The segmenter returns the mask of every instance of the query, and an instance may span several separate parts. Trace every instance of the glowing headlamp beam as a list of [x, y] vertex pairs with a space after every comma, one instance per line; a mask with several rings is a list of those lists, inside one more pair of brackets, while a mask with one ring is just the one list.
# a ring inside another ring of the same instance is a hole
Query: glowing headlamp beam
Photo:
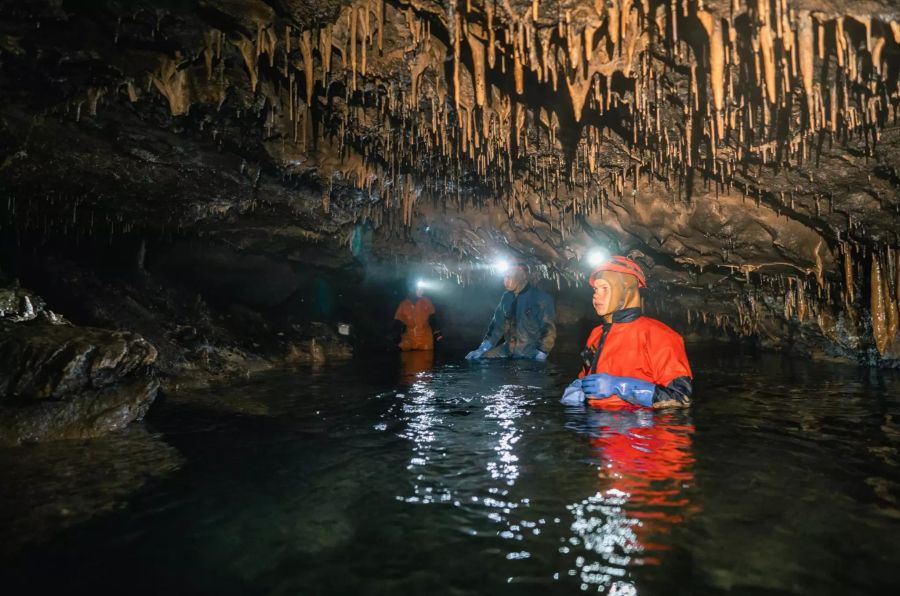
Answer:
[[610, 255], [609, 251], [600, 247], [595, 247], [588, 252], [586, 256], [586, 261], [589, 266], [593, 268], [598, 266], [609, 259]]
[[439, 281], [421, 278], [416, 280], [415, 285], [416, 289], [424, 291], [433, 292], [439, 291], [441, 289], [441, 285]]

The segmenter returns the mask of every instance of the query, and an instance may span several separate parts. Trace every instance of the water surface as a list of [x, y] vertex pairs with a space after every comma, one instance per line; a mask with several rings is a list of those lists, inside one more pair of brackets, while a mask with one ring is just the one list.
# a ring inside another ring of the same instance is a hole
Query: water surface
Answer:
[[3, 585], [33, 591], [254, 594], [530, 594], [596, 592], [612, 594], [730, 594], [889, 593], [899, 588], [897, 537], [900, 533], [900, 379], [896, 374], [784, 358], [697, 351], [690, 354], [698, 381], [695, 404], [690, 411], [608, 411], [559, 405], [558, 398], [574, 371], [562, 354], [547, 366], [529, 362], [464, 363], [457, 355], [381, 359], [261, 375], [234, 385], [161, 400], [144, 423], [154, 439], [175, 448], [183, 461], [178, 469], [147, 481], [111, 510], [108, 506], [89, 520], [42, 538], [1, 559]]

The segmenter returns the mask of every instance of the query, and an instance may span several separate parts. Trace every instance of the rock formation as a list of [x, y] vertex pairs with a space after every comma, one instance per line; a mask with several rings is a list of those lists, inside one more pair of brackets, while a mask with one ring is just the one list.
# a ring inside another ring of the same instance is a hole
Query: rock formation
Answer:
[[0, 229], [22, 246], [107, 239], [197, 237], [276, 259], [307, 259], [315, 247], [328, 254], [331, 267], [348, 267], [359, 254], [360, 237], [370, 233], [372, 260], [424, 259], [442, 275], [467, 283], [479, 280], [471, 264], [488, 261], [501, 249], [532, 260], [559, 285], [584, 282], [580, 260], [592, 245], [638, 254], [650, 273], [649, 306], [670, 319], [805, 352], [890, 364], [898, 362], [900, 203], [898, 168], [900, 88], [900, 5], [892, 0], [474, 0], [443, 2], [428, 0], [202, 0], [188, 3], [120, 2], [72, 3], [44, 0], [0, 6], [0, 189]]
[[0, 447], [56, 439], [90, 438], [120, 429], [144, 415], [156, 396], [160, 383], [151, 368], [157, 357], [156, 349], [141, 337], [134, 334], [72, 326], [45, 308], [41, 299], [22, 289], [0, 289], [0, 430]]

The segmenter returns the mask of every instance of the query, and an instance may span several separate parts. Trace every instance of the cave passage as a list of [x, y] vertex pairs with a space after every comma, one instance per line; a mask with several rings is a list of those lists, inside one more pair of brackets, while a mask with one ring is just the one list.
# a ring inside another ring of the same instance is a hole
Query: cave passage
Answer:
[[[753, 594], [900, 594], [900, 0], [0, 0], [0, 591], [6, 593], [271, 594]], [[583, 405], [601, 391], [648, 407], [608, 411]], [[431, 302], [406, 303], [419, 280]], [[468, 362], [472, 354], [523, 359]], [[588, 379], [573, 380], [586, 360]]]
[[[3, 501], [3, 516], [21, 530], [35, 509], [89, 506], [129, 468], [146, 468], [153, 446], [165, 442], [181, 454], [177, 469], [142, 484], [123, 507], [102, 502], [106, 513], [56, 536], [52, 543], [27, 545], [2, 560], [0, 581], [13, 591], [98, 591], [127, 586], [129, 593], [306, 594], [574, 593], [580, 591], [625, 594], [717, 593], [890, 593], [896, 585], [897, 448], [900, 378], [894, 373], [800, 361], [779, 356], [694, 348], [699, 394], [691, 410], [616, 412], [559, 405], [558, 396], [574, 372], [564, 357], [548, 365], [523, 361], [464, 363], [458, 353], [416, 353], [325, 365], [303, 375], [272, 372], [226, 387], [195, 391], [156, 403], [141, 430], [134, 426], [122, 437], [77, 445], [82, 455], [55, 470], [83, 480], [31, 491], [30, 503]], [[30, 479], [47, 443], [15, 456], [0, 451], [4, 467], [21, 480]], [[99, 464], [107, 470], [99, 480], [86, 471]], [[102, 441], [126, 444], [111, 455]], [[35, 540], [33, 524], [18, 540]]]

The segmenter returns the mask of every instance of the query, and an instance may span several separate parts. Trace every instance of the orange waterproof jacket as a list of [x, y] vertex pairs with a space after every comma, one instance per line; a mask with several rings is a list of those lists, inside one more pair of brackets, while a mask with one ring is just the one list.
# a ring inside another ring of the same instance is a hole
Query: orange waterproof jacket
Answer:
[[414, 303], [409, 299], [403, 300], [397, 308], [394, 317], [405, 325], [405, 330], [402, 335], [399, 346], [402, 351], [419, 350], [433, 350], [433, 333], [429, 323], [429, 317], [435, 313], [435, 309], [432, 303], [428, 298], [423, 296]]
[[[603, 373], [646, 380], [664, 388], [686, 380], [689, 398], [691, 371], [681, 336], [665, 324], [652, 318], [640, 315], [639, 309], [628, 309], [616, 313], [611, 324], [603, 324], [594, 328], [589, 337], [583, 354], [584, 364], [579, 379], [588, 374]], [[591, 404], [609, 408], [636, 407], [616, 397], [599, 400], [590, 400]]]

